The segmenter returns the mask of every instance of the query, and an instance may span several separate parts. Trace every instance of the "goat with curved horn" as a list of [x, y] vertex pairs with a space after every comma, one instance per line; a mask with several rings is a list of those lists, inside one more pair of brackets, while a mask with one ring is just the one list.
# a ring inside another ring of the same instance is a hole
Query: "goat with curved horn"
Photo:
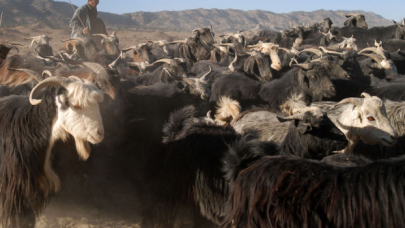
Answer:
[[299, 53], [306, 52], [310, 52], [322, 57], [322, 51], [321, 51], [317, 49], [309, 48], [310, 49], [305, 49], [299, 52]]
[[361, 106], [363, 103], [363, 99], [359, 98], [355, 98], [351, 97], [352, 98], [347, 98], [342, 100], [334, 106], [336, 107], [336, 106], [349, 103], [354, 105], [357, 106]]
[[116, 34], [118, 30], [116, 30], [110, 35], [116, 37], [117, 37]]
[[296, 114], [291, 116], [284, 117], [280, 116], [276, 116], [279, 121], [281, 122], [285, 122], [291, 120], [303, 120], [305, 113], [298, 113], [300, 114]]
[[291, 57], [291, 60], [289, 64], [290, 68], [291, 67], [293, 62], [296, 62], [294, 63], [299, 64], [297, 60], [296, 60], [294, 56], [292, 59]]
[[212, 72], [212, 69], [210, 65], [209, 67], [209, 71], [200, 78], [200, 80], [207, 81], [208, 80], [207, 76]]
[[66, 42], [74, 40], [79, 41], [83, 43], [86, 41], [82, 38], [80, 37], [74, 37], [76, 38], [72, 38], [65, 40], [61, 40], [61, 42]]
[[100, 36], [104, 38], [104, 39], [108, 39], [108, 36], [104, 34], [93, 34], [93, 36]]
[[120, 54], [118, 57], [115, 61], [108, 65], [108, 66], [111, 70], [115, 70], [117, 66], [119, 60], [124, 59], [122, 50]]
[[43, 89], [50, 86], [61, 86], [65, 88], [69, 85], [68, 84], [72, 82], [72, 79], [68, 78], [56, 77], [49, 77], [42, 81], [37, 84], [32, 90], [29, 97], [29, 100], [32, 105], [36, 105], [40, 104], [42, 100], [40, 99], [35, 99], [34, 97]]
[[[394, 23], [395, 24], [399, 27], [402, 28], [405, 26], [403, 25], [402, 25], [397, 22], [393, 20], [392, 20]], [[404, 23], [404, 22], [403, 21], [403, 23]]]
[[183, 81], [190, 85], [194, 85], [196, 83], [193, 80], [185, 77], [180, 77], [177, 75], [175, 75], [171, 74], [170, 70], [168, 68], [164, 67], [163, 70], [165, 70], [166, 73], [175, 80], [179, 81]]
[[132, 46], [127, 48], [121, 49], [121, 51], [126, 52], [133, 49], [138, 49], [138, 45], [134, 45], [136, 46]]
[[325, 48], [321, 46], [318, 48], [323, 51], [325, 53], [330, 54], [343, 55], [343, 53], [332, 51], [330, 51]]
[[168, 44], [175, 44], [179, 43], [186, 44], [187, 42], [187, 40], [178, 40], [180, 41], [176, 41], [168, 42]]

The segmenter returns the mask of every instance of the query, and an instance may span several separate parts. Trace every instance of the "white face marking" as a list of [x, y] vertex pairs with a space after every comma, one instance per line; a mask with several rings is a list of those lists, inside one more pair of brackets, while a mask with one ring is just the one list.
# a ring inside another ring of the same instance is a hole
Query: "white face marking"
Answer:
[[88, 157], [90, 148], [86, 143], [88, 142], [96, 144], [102, 141], [104, 136], [104, 129], [98, 103], [103, 100], [103, 92], [97, 89], [95, 85], [89, 82], [85, 84], [72, 83], [66, 88], [68, 91], [67, 95], [65, 94], [58, 95], [55, 99], [58, 109], [57, 119], [53, 127], [53, 140], [61, 139], [65, 140], [69, 132], [75, 139], [76, 144], [79, 142], [84, 145], [76, 145], [78, 154], [84, 159]]

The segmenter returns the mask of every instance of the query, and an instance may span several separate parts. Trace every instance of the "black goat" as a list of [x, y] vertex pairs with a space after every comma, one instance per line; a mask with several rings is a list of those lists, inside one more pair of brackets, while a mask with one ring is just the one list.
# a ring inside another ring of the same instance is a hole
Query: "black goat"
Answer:
[[[154, 192], [154, 199], [149, 207], [145, 216], [145, 223], [151, 226], [157, 224], [167, 226], [173, 225], [177, 210], [181, 205], [197, 206], [200, 215], [217, 224], [221, 222], [224, 216], [224, 204], [228, 195], [228, 186], [223, 176], [221, 159], [227, 154], [228, 145], [242, 137], [231, 128], [215, 125], [211, 119], [198, 119], [194, 117], [195, 113], [193, 107], [186, 107], [178, 111], [172, 113], [164, 129], [165, 136], [163, 141], [167, 144], [166, 154], [161, 171], [152, 188]], [[302, 156], [319, 157], [332, 151], [346, 146], [347, 142], [343, 134], [337, 130], [325, 116], [315, 116], [308, 112], [304, 118], [297, 118], [290, 125], [286, 138], [280, 146], [271, 142], [265, 143], [254, 140], [248, 142], [250, 149], [260, 151], [265, 154], [274, 155], [279, 153], [286, 154], [296, 154]], [[249, 140], [255, 137], [253, 132], [249, 132], [242, 138]], [[203, 227], [208, 226], [197, 224]]]
[[[244, 163], [244, 157], [250, 158], [248, 148], [234, 146], [230, 158], [224, 160], [227, 164], [226, 169], [228, 180], [232, 183], [230, 196], [227, 205], [227, 214], [223, 227], [368, 227], [400, 227], [405, 222], [404, 197], [403, 193], [405, 184], [404, 175], [404, 158], [389, 160], [383, 160], [357, 167], [340, 167], [329, 165], [319, 162], [294, 157], [272, 156], [265, 156], [245, 169], [239, 165]], [[251, 154], [258, 154], [254, 150]]]
[[[29, 96], [9, 96], [0, 99], [0, 124], [2, 128], [0, 135], [1, 152], [0, 157], [0, 178], [1, 182], [0, 191], [0, 198], [1, 206], [0, 221], [3, 227], [35, 227], [35, 216], [40, 214], [44, 209], [51, 194], [59, 190], [60, 186], [59, 178], [52, 168], [51, 161], [51, 151], [54, 144], [59, 139], [66, 140], [71, 133], [74, 137], [78, 155], [84, 160], [89, 157], [91, 150], [88, 142], [97, 143], [103, 139], [104, 131], [98, 105], [103, 98], [103, 93], [92, 83], [83, 81], [76, 77], [67, 79], [56, 77], [52, 77], [42, 81], [34, 88]], [[41, 96], [41, 100], [36, 99], [40, 90], [48, 87]]]
[[211, 90], [212, 92], [210, 100], [211, 107], [213, 111], [216, 103], [222, 96], [226, 96], [239, 102], [244, 110], [251, 105], [269, 105], [270, 109], [277, 111], [279, 107], [290, 94], [304, 94], [305, 99], [308, 103], [322, 100], [325, 97], [331, 97], [335, 95], [335, 88], [330, 80], [327, 72], [321, 64], [317, 63], [310, 63], [306, 64], [299, 64], [294, 68], [289, 71], [279, 79], [273, 80], [269, 82], [261, 83], [247, 78], [243, 76], [233, 75], [226, 75], [218, 78], [213, 82]]

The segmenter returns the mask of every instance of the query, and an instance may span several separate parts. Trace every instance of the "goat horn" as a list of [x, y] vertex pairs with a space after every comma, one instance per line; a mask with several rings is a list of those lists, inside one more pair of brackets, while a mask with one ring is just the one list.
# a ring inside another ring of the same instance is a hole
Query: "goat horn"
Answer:
[[68, 42], [66, 41], [76, 40], [84, 43], [86, 41], [84, 39], [79, 37], [74, 37], [76, 38], [73, 38], [65, 40], [61, 40], [61, 42]]
[[9, 70], [18, 71], [26, 73], [33, 77], [37, 82], [43, 81], [45, 78], [42, 73], [42, 75], [41, 75], [38, 73], [32, 70], [20, 68], [6, 68]]
[[330, 51], [321, 46], [318, 48], [320, 49], [325, 53], [331, 54], [335, 54], [342, 55], [343, 53], [338, 52]]
[[3, 12], [2, 11], [0, 18], [0, 28], [1, 28], [3, 16]]
[[134, 46], [132, 46], [127, 48], [121, 49], [123, 52], [126, 52], [133, 49], [138, 49], [138, 45]]
[[201, 77], [200, 80], [205, 81], [207, 81], [207, 78], [206, 77], [210, 74], [212, 70], [211, 66], [209, 66], [209, 72], [208, 72]]
[[53, 56], [44, 56], [40, 53], [38, 53], [38, 56], [42, 58], [43, 59], [49, 59], [55, 61], [60, 62], [60, 59], [57, 58]]
[[339, 13], [337, 14], [345, 17], [348, 18], [354, 15], [351, 14], [347, 15], [346, 15], [342, 13]]
[[37, 39], [41, 37], [42, 36], [36, 36], [34, 37], [24, 38], [24, 40], [28, 40]]
[[291, 120], [303, 120], [304, 114], [305, 113], [298, 113], [300, 114], [296, 114], [291, 116], [286, 117], [276, 116], [280, 123], [281, 122], [285, 122]]
[[302, 68], [303, 69], [307, 70], [312, 69], [312, 66], [314, 65], [306, 63], [301, 63], [303, 64], [296, 64], [293, 66], [297, 66]]
[[291, 60], [289, 64], [290, 68], [291, 67], [293, 62], [296, 62], [294, 63], [299, 64], [297, 60], [296, 60], [294, 56], [292, 59], [291, 57]]
[[185, 59], [176, 57], [177, 58], [173, 58], [176, 60], [182, 62], [180, 63], [185, 63], [186, 62]]
[[176, 41], [168, 42], [168, 44], [172, 44], [181, 43], [185, 44], [188, 42], [185, 40], [178, 40], [180, 41]]
[[212, 119], [211, 114], [211, 110], [209, 110], [206, 115], [206, 118], [211, 119]]
[[104, 34], [93, 34], [93, 36], [101, 36], [105, 39], [108, 39], [108, 36]]
[[183, 81], [190, 85], [194, 85], [195, 83], [194, 81], [188, 78], [184, 77], [180, 77], [176, 75], [171, 74], [169, 70], [167, 69], [169, 68], [164, 67], [163, 69], [165, 70], [167, 74], [175, 80], [179, 81]]
[[370, 47], [362, 49], [360, 52], [357, 53], [360, 54], [367, 51], [371, 51], [375, 53], [377, 53], [377, 47]]
[[116, 35], [117, 31], [116, 29], [111, 35], [112, 37], [113, 35], [116, 39], [118, 37]]
[[[82, 64], [83, 63], [82, 61], [72, 60], [72, 57], [77, 53], [75, 53], [70, 56], [66, 53], [63, 53], [59, 51], [59, 53], [58, 51], [59, 55], [62, 59], [64, 61], [69, 64], [76, 65]], [[67, 58], [66, 58], [64, 54], [68, 55]]]
[[261, 44], [257, 44], [253, 45], [249, 45], [246, 47], [251, 48], [255, 48], [260, 47], [263, 45]]
[[306, 52], [310, 52], [315, 54], [319, 56], [322, 56], [322, 51], [321, 51], [317, 49], [311, 49], [313, 48], [309, 49], [305, 49], [299, 52], [299, 53]]
[[123, 52], [121, 51], [120, 55], [118, 57], [115, 61], [108, 65], [108, 67], [112, 70], [114, 70], [115, 69], [117, 64], [119, 60], [123, 59]]
[[35, 99], [32, 97], [34, 97], [43, 89], [50, 86], [61, 86], [65, 88], [67, 87], [67, 85], [73, 80], [60, 77], [48, 77], [37, 84], [32, 90], [29, 97], [29, 102], [30, 100], [31, 105], [36, 105], [40, 104], [42, 100], [40, 99]]
[[128, 62], [126, 63], [130, 66], [140, 66], [141, 64], [141, 62]]
[[234, 43], [222, 43], [218, 45], [223, 46], [232, 46], [230, 47], [234, 46]]
[[395, 21], [393, 20], [392, 20], [394, 23], [395, 24], [399, 27], [402, 28], [404, 26], [402, 25], [401, 25]]
[[162, 59], [158, 60], [151, 64], [152, 65], [154, 65], [156, 63], [163, 63], [161, 62], [165, 63], [170, 64], [172, 60], [173, 59]]
[[49, 76], [47, 77], [53, 77], [53, 75], [49, 70], [45, 70], [42, 72], [42, 76], [47, 75]]
[[364, 92], [361, 94], [362, 99], [363, 98], [372, 98], [368, 93]]
[[342, 104], [346, 104], [348, 103], [352, 104], [356, 106], [361, 106], [363, 103], [363, 99], [359, 98], [347, 98], [340, 101], [340, 102], [335, 105], [335, 107]]
[[367, 56], [368, 57], [374, 60], [379, 64], [381, 64], [382, 60], [383, 59], [381, 59], [375, 54], [368, 54], [360, 53], [359, 55]]
[[292, 52], [288, 49], [286, 48], [279, 47], [279, 50], [282, 50], [288, 53]]

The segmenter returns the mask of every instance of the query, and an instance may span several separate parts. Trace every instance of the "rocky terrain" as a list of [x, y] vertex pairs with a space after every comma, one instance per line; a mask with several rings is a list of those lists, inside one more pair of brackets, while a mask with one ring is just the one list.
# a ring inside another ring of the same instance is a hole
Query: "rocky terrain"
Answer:
[[[126, 13], [121, 15], [103, 12], [99, 12], [99, 17], [103, 19], [106, 25], [111, 29], [133, 29], [139, 31], [189, 31], [195, 28], [205, 26], [212, 25], [215, 31], [224, 31], [233, 32], [244, 29], [250, 30], [258, 26], [264, 29], [282, 30], [287, 28], [291, 22], [296, 25], [311, 24], [322, 21], [323, 18], [329, 17], [334, 22], [334, 26], [343, 26], [343, 23], [346, 19], [337, 13], [361, 13], [365, 15], [369, 27], [392, 25], [392, 22], [374, 13], [357, 10], [358, 11], [341, 11], [319, 10], [311, 12], [305, 12], [301, 11], [278, 14], [268, 11], [256, 10], [248, 11], [229, 9], [224, 10], [214, 9], [192, 9], [194, 10], [174, 11], [148, 12], [140, 12]], [[35, 24], [39, 22], [53, 29], [67, 29], [73, 12], [69, 3], [50, 0], [0, 0], [0, 9], [4, 12], [3, 27], [11, 27]]]

